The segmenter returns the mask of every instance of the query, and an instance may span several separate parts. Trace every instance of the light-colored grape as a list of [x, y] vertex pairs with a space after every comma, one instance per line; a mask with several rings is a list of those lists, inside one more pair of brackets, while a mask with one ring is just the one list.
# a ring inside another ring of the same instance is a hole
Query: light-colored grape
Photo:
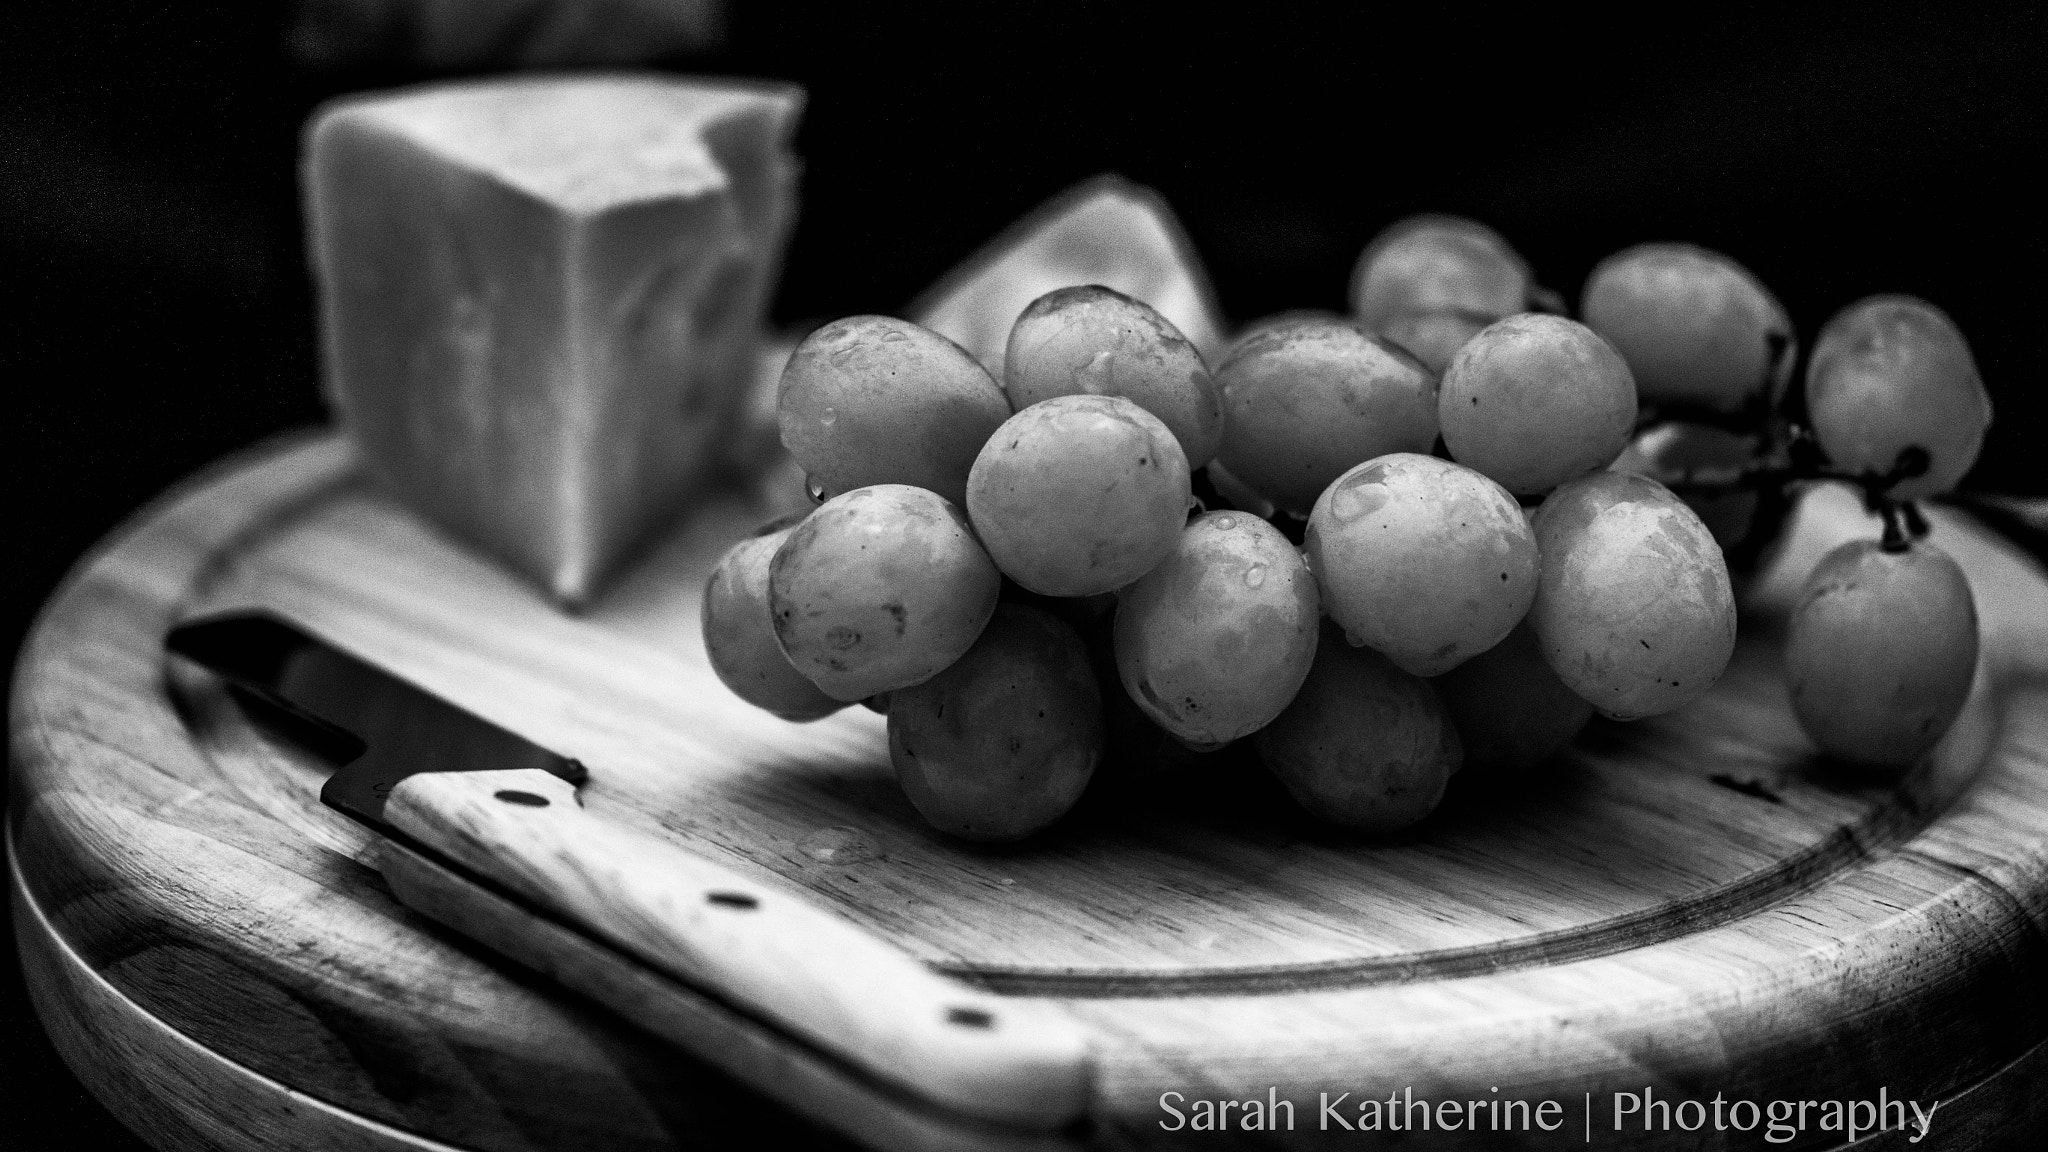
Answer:
[[1279, 506], [1297, 514], [1305, 513], [1333, 480], [1358, 463], [1390, 452], [1430, 452], [1437, 435], [1436, 379], [1414, 356], [1349, 322], [1306, 318], [1261, 329], [1236, 344], [1216, 373], [1225, 395], [1224, 444], [1218, 458], [1233, 476]]
[[803, 519], [775, 553], [770, 568], [769, 590], [777, 640], [793, 666], [833, 699], [851, 702], [921, 682], [950, 664], [973, 643], [995, 608], [1000, 588], [999, 574], [956, 506], [924, 488], [892, 484], [863, 487], [829, 500]]
[[1475, 221], [1455, 217], [1421, 216], [1395, 223], [1369, 244], [1353, 275], [1353, 310], [1367, 330], [1409, 351], [1435, 375], [1441, 378], [1458, 350], [1489, 323], [1530, 310], [1551, 310], [1555, 294], [1534, 284], [1525, 261], [1494, 231]]
[[1173, 551], [1192, 497], [1186, 457], [1166, 424], [1130, 400], [1114, 396], [1074, 395], [1046, 400], [1018, 413], [998, 429], [975, 460], [968, 484], [967, 508], [975, 529], [1000, 570], [1028, 590], [1049, 596], [1082, 597], [1110, 591], [1137, 579]]
[[1538, 583], [1538, 552], [1533, 534], [1516, 501], [1500, 486], [1470, 468], [1429, 456], [1401, 452], [1377, 458], [1348, 471], [1327, 489], [1310, 515], [1304, 542], [1326, 612], [1355, 640], [1384, 654], [1404, 670], [1421, 676], [1437, 676], [1498, 643], [1528, 611]]
[[1626, 448], [1637, 412], [1637, 396], [1628, 366], [1607, 342], [1583, 325], [1562, 317], [1531, 313], [1507, 318], [1489, 325], [1459, 349], [1442, 380], [1438, 412], [1443, 439], [1453, 458], [1520, 494], [1538, 495], [1566, 480], [1607, 466]]
[[1894, 553], [1867, 539], [1844, 544], [1830, 552], [1808, 576], [1790, 622], [1786, 651], [1786, 672], [1795, 716], [1825, 753], [1862, 766], [1892, 771], [1908, 768], [1940, 741], [1962, 708], [1973, 681], [1979, 646], [1978, 619], [1971, 590], [1961, 569], [1946, 553], [1922, 541]]
[[1876, 296], [1854, 303], [1831, 319], [1820, 334], [1807, 372], [1806, 397], [1814, 434], [1834, 465], [1852, 472], [1888, 473], [1906, 448], [1918, 446], [1929, 454], [1928, 470], [1891, 490], [1901, 500], [1938, 494], [1951, 490], [1975, 463], [1992, 418], [1992, 404], [1966, 341], [1945, 313], [1922, 300], [1905, 296]]
[[1431, 215], [1408, 218], [1386, 228], [1367, 246], [1352, 276], [1352, 311], [1369, 328], [1376, 331], [1397, 317], [1424, 312], [1465, 312], [1488, 321], [1525, 310], [1533, 286], [1526, 263], [1496, 232], [1480, 223], [1464, 218]]
[[978, 450], [1012, 411], [1002, 389], [970, 355], [942, 336], [905, 320], [871, 315], [834, 320], [805, 338], [788, 360], [778, 391], [778, 419], [783, 442], [812, 480], [831, 496], [876, 484], [907, 484], [929, 489], [957, 504], [963, 502], [966, 477]]
[[1592, 706], [1563, 684], [1544, 660], [1535, 633], [1526, 620], [1498, 644], [1431, 682], [1450, 712], [1464, 748], [1466, 767], [1482, 772], [1519, 772], [1532, 768], [1565, 746], [1591, 718]]
[[1631, 720], [1672, 711], [1707, 691], [1724, 671], [1735, 645], [1736, 617], [1725, 559], [1702, 520], [1669, 490], [1645, 477], [1609, 471], [1571, 481], [1552, 491], [1533, 519], [1543, 570], [1529, 618], [1551, 668], [1567, 686], [1611, 719]]
[[1370, 649], [1353, 648], [1327, 624], [1309, 674], [1289, 707], [1251, 739], [1262, 761], [1306, 810], [1324, 820], [1374, 833], [1392, 833], [1420, 821], [1436, 808], [1453, 773], [1462, 765], [1462, 748], [1448, 712], [1428, 681], [1404, 672]]
[[1250, 734], [1273, 719], [1292, 699], [1313, 660], [1319, 622], [1318, 597], [1313, 578], [1293, 544], [1267, 522], [1242, 512], [1214, 512], [1188, 522], [1173, 553], [1120, 595], [1115, 624], [1115, 652], [1122, 686], [1147, 715], [1178, 738], [1195, 747], [1217, 747]]
[[909, 800], [932, 826], [953, 835], [977, 841], [1011, 841], [1031, 835], [1054, 822], [1077, 802], [1098, 764], [1103, 740], [1102, 697], [1083, 645], [1072, 629], [1049, 613], [1034, 608], [1002, 604], [973, 646], [956, 662], [924, 683], [890, 694], [888, 731], [892, 764]]
[[1018, 318], [1009, 336], [1002, 385], [1016, 411], [1055, 396], [1082, 394], [1123, 396], [1158, 417], [1174, 434], [1193, 469], [1202, 467], [1216, 454], [1223, 436], [1222, 394], [1195, 347], [1163, 315], [1145, 303], [1096, 284], [1058, 289], [1034, 301]]
[[1783, 307], [1745, 267], [1719, 253], [1687, 244], [1649, 242], [1614, 254], [1595, 268], [1582, 294], [1581, 311], [1585, 323], [1612, 343], [1633, 371], [1637, 390], [1644, 401], [1694, 404], [1724, 411], [1739, 411], [1762, 397], [1776, 397], [1787, 385], [1795, 356], [1793, 328]]
[[836, 712], [845, 705], [825, 694], [792, 666], [778, 644], [769, 599], [769, 569], [773, 556], [794, 529], [793, 525], [744, 540], [727, 551], [706, 583], [702, 604], [703, 639], [710, 665], [723, 683], [744, 700], [787, 720], [808, 721]]

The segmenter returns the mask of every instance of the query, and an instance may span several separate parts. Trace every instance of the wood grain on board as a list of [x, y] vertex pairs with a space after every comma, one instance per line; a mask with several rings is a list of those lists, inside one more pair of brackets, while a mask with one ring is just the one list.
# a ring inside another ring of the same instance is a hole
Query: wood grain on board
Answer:
[[[1519, 782], [1460, 777], [1443, 811], [1398, 841], [1357, 840], [1308, 825], [1259, 774], [1229, 757], [1173, 777], [1131, 775], [1038, 844], [1001, 851], [961, 847], [925, 830], [889, 775], [881, 718], [858, 707], [806, 726], [782, 722], [731, 697], [704, 664], [695, 616], [703, 575], [762, 512], [742, 494], [708, 502], [586, 614], [569, 617], [365, 489], [339, 442], [322, 436], [254, 453], [172, 495], [86, 561], [48, 608], [16, 671], [11, 817], [26, 907], [118, 1000], [41, 995], [53, 1028], [121, 1012], [143, 1016], [250, 1074], [364, 1121], [468, 1148], [666, 1148], [722, 1139], [833, 1142], [832, 1127], [881, 1144], [887, 1093], [804, 1106], [791, 1079], [701, 1062], [394, 901], [365, 833], [316, 803], [323, 770], [255, 734], [207, 678], [162, 656], [165, 628], [202, 611], [258, 605], [285, 612], [475, 712], [590, 766], [581, 798], [591, 814], [684, 844], [766, 889], [814, 902], [968, 985], [1033, 1000], [1085, 1031], [1097, 1065], [1092, 1125], [1073, 1139], [1112, 1147], [1359, 1138], [1315, 1131], [1319, 1096], [1559, 1100], [1577, 1122], [1585, 1100], [1651, 1088], [1663, 1099], [1948, 1099], [1922, 1149], [2042, 1120], [2041, 1055], [2048, 1019], [2048, 590], [2038, 568], [1958, 515], [1937, 513], [1935, 539], [1963, 564], [1978, 598], [1986, 645], [1976, 693], [1930, 761], [1893, 787], [1856, 782], [1815, 755], [1788, 712], [1768, 628], [1746, 636], [1724, 681], [1695, 705], [1651, 722], [1595, 725], [1559, 762]], [[1781, 563], [1749, 595], [1768, 609], [1830, 542], [1876, 532], [1851, 501], [1825, 489], [1808, 498]], [[1166, 1091], [1185, 1099], [1292, 1099], [1295, 1133], [1164, 1131]], [[1601, 1147], [1701, 1146], [1699, 1133], [1601, 1130]], [[179, 1094], [141, 1061], [105, 1092]], [[1811, 1126], [1786, 1147], [1829, 1147], [1843, 1137]], [[1507, 1133], [1458, 1131], [1431, 1139], [1497, 1146]], [[1567, 1133], [1513, 1135], [1549, 1147]]]

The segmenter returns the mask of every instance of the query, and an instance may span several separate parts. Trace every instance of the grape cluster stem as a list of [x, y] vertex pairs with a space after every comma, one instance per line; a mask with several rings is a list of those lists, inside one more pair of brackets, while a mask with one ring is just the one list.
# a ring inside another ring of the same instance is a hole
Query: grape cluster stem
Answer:
[[1676, 420], [1704, 424], [1755, 437], [1760, 426], [1771, 447], [1759, 461], [1745, 465], [1652, 471], [1651, 476], [1681, 495], [1712, 497], [1747, 491], [1758, 492], [1760, 501], [1750, 534], [1729, 554], [1730, 565], [1751, 566], [1770, 539], [1776, 536], [1791, 505], [1791, 494], [1798, 485], [1821, 481], [1838, 481], [1859, 488], [1866, 509], [1884, 519], [1883, 549], [1900, 553], [1931, 530], [1927, 521], [1913, 500], [1893, 497], [1891, 491], [1906, 480], [1924, 474], [1932, 461], [1929, 452], [1919, 444], [1902, 448], [1889, 470], [1852, 472], [1831, 466], [1809, 429], [1769, 417], [1767, 410], [1733, 414], [1704, 410], [1680, 414], [1664, 407], [1642, 427], [1651, 428]]

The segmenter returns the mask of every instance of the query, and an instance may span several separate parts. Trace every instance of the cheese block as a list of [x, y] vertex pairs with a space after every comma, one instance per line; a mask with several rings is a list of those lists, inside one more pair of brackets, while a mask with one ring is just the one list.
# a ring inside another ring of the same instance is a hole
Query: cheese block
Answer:
[[610, 570], [678, 510], [716, 466], [743, 411], [768, 299], [794, 213], [798, 165], [787, 149], [803, 96], [791, 85], [639, 75], [587, 75], [464, 82], [348, 98], [320, 110], [307, 130], [303, 173], [312, 257], [319, 293], [326, 397], [372, 475], [405, 504], [453, 536], [497, 557], [570, 607], [587, 601]]
[[1197, 348], [1213, 368], [1228, 340], [1205, 272], [1172, 211], [1156, 192], [1113, 175], [1102, 175], [1068, 190], [1021, 220], [946, 277], [910, 308], [911, 318], [961, 344], [1001, 381], [1008, 337], [1017, 316], [1036, 298], [1059, 287], [1095, 283], [1143, 301], [1167, 317]]

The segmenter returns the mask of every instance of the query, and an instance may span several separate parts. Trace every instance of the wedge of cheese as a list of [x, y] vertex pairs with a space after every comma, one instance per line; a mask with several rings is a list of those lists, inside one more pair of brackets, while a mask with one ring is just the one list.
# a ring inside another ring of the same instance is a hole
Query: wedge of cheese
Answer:
[[742, 410], [784, 241], [793, 222], [798, 165], [787, 149], [803, 99], [793, 86], [638, 75], [584, 76], [457, 83], [346, 99], [322, 109], [307, 129], [303, 177], [320, 310], [326, 396], [375, 479], [427, 519], [525, 574], [566, 606], [586, 602], [605, 575], [675, 513], [718, 462]]
[[1206, 273], [1172, 211], [1156, 192], [1114, 175], [1102, 175], [1071, 188], [1017, 222], [948, 275], [909, 308], [911, 318], [961, 344], [1001, 381], [1009, 332], [1021, 310], [1038, 297], [1059, 287], [1094, 283], [1146, 302], [1172, 321], [1214, 367], [1228, 340]]

